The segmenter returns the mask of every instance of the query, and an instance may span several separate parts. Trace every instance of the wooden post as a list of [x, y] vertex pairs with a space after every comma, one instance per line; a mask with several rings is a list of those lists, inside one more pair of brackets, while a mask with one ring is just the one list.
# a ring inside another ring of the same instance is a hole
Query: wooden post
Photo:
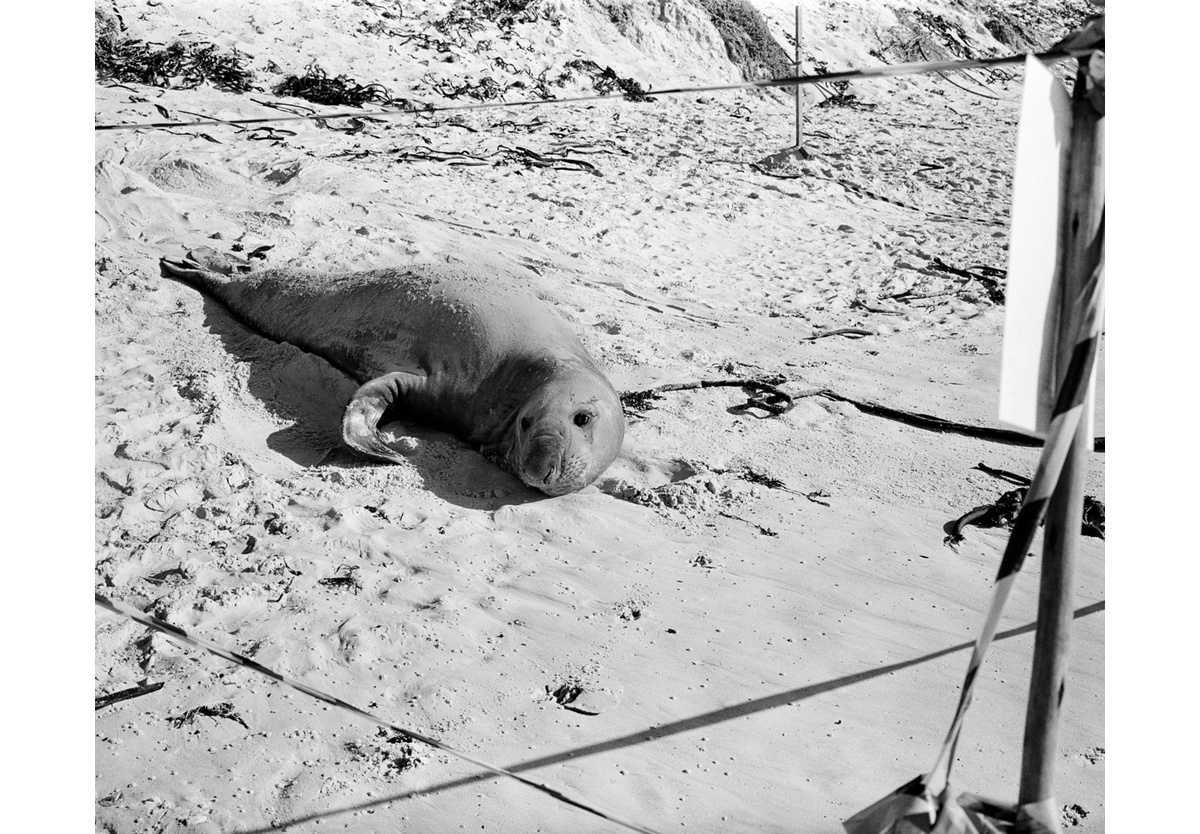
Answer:
[[[795, 88], [795, 132], [796, 138], [795, 145], [796, 149], [803, 149], [803, 128], [802, 105], [803, 100], [801, 88], [798, 84]], [[801, 58], [802, 24], [801, 10], [799, 4], [795, 8], [795, 41], [794, 74], [801, 75]]]
[[[1058, 733], [1067, 666], [1075, 563], [1081, 524], [1085, 462], [1090, 450], [1086, 417], [1080, 423], [1047, 511], [1037, 624], [1030, 689], [1025, 728], [1016, 831], [1025, 834], [1061, 831], [1060, 810], [1054, 796], [1054, 771], [1057, 760]], [[1072, 99], [1072, 122], [1062, 211], [1059, 221], [1059, 272], [1063, 279], [1058, 328], [1056, 390], [1065, 374], [1074, 346], [1073, 340], [1082, 312], [1077, 302], [1095, 264], [1089, 264], [1086, 250], [1098, 231], [1104, 204], [1103, 171], [1104, 154], [1101, 116], [1086, 98], [1088, 58], [1081, 59]]]

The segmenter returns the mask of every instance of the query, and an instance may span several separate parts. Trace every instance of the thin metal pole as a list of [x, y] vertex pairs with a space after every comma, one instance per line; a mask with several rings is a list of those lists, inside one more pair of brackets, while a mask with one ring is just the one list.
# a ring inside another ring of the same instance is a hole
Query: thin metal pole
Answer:
[[[795, 6], [795, 43], [794, 70], [797, 76], [801, 73], [801, 67], [802, 18], [800, 5]], [[803, 143], [802, 91], [800, 86], [796, 86], [795, 91], [796, 96], [795, 103], [795, 148], [803, 148]]]
[[[1085, 464], [1089, 452], [1087, 419], [1080, 423], [1047, 511], [1036, 636], [1025, 729], [1016, 832], [1061, 832], [1060, 811], [1054, 796], [1054, 769], [1057, 762], [1058, 733], [1067, 672], [1075, 563], [1080, 535]], [[1064, 278], [1060, 305], [1056, 369], [1059, 383], [1066, 373], [1081, 313], [1078, 301], [1095, 264], [1090, 262], [1086, 251], [1096, 236], [1104, 206], [1103, 169], [1104, 154], [1099, 114], [1086, 98], [1087, 59], [1081, 59], [1074, 90], [1068, 166], [1066, 174], [1064, 207], [1060, 221], [1060, 273]]]

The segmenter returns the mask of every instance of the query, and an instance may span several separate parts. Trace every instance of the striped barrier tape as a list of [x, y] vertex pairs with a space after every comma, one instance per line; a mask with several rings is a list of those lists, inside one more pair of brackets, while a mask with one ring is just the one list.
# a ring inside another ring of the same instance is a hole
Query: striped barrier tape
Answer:
[[983, 658], [995, 635], [999, 620], [1017, 574], [1021, 569], [1062, 472], [1064, 463], [1087, 405], [1089, 387], [1103, 320], [1104, 279], [1103, 237], [1104, 222], [1102, 214], [1099, 229], [1088, 253], [1096, 267], [1081, 294], [1084, 306], [1070, 361], [1059, 391], [1045, 445], [1003, 555], [983, 627], [972, 652], [954, 718], [933, 769], [846, 820], [843, 824], [847, 834], [882, 834], [902, 819], [910, 819], [936, 834], [983, 831], [972, 819], [972, 814], [950, 796], [949, 777], [955, 751]]
[[[116, 131], [140, 129], [185, 128], [215, 126], [235, 126], [345, 118], [385, 118], [395, 116], [461, 111], [569, 104], [607, 100], [626, 100], [626, 94], [595, 94], [556, 99], [414, 107], [366, 111], [362, 110], [302, 115], [233, 119], [208, 119], [185, 122], [172, 121], [130, 124], [95, 124], [94, 131]], [[719, 85], [669, 88], [645, 91], [642, 95], [657, 96], [753, 89], [796, 87], [812, 84], [982, 68], [1022, 63], [1027, 59], [1025, 54], [992, 58], [900, 64], [852, 70]], [[1097, 49], [1089, 47], [1082, 49], [1054, 49], [1033, 55], [1039, 60], [1048, 63], [1091, 55]]]
[[657, 834], [654, 830], [603, 811], [542, 784], [523, 777], [511, 771], [488, 763], [453, 748], [436, 739], [389, 722], [349, 703], [285, 676], [242, 655], [228, 650], [209, 641], [191, 634], [178, 627], [121, 602], [113, 601], [96, 592], [94, 601], [98, 607], [126, 617], [164, 634], [172, 640], [207, 651], [233, 663], [256, 672], [294, 690], [368, 720], [380, 726], [407, 736], [500, 776], [508, 777], [545, 794], [560, 802], [582, 810], [642, 834]]

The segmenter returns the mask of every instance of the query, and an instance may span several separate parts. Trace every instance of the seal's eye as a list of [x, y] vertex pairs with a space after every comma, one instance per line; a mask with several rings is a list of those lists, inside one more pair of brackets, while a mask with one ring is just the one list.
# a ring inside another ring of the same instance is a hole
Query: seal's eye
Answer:
[[573, 422], [578, 426], [583, 427], [588, 425], [591, 421], [591, 415], [585, 412], [579, 412], [574, 417]]

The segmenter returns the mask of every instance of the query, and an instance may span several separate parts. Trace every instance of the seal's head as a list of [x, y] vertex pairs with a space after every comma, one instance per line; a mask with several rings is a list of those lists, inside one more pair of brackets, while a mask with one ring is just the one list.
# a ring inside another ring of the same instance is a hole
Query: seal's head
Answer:
[[508, 451], [504, 461], [505, 467], [528, 485], [552, 496], [558, 496], [581, 489], [594, 481], [617, 456], [624, 436], [624, 416], [619, 397], [609, 382], [593, 368], [573, 368], [565, 373], [562, 369], [533, 392], [517, 411], [510, 431]]

